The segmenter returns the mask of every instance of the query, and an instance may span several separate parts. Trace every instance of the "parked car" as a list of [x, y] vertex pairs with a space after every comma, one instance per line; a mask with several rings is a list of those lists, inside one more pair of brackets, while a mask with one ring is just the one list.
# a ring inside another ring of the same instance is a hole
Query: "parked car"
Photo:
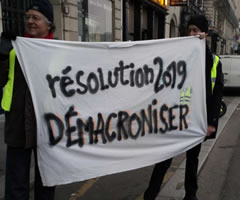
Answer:
[[224, 74], [224, 87], [227, 88], [235, 88], [240, 87], [240, 55], [221, 55], [220, 58], [221, 58], [223, 74]]

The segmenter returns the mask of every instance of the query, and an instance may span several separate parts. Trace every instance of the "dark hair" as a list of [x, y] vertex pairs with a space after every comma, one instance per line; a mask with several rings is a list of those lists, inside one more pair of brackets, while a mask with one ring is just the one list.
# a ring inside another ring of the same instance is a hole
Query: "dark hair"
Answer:
[[56, 29], [56, 27], [54, 23], [50, 22], [49, 27], [50, 25], [50, 29], [49, 32], [55, 33], [54, 32]]

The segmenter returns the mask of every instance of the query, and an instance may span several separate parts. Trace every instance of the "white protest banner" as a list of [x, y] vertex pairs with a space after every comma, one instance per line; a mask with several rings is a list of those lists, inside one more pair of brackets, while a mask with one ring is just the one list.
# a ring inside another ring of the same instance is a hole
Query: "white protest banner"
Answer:
[[13, 44], [18, 58], [31, 92], [37, 121], [38, 159], [41, 174], [44, 185], [50, 186], [69, 183], [147, 166], [175, 156], [181, 153], [203, 141], [207, 129], [205, 101], [205, 41], [195, 37], [187, 37], [183, 38], [130, 42], [119, 42], [91, 43], [19, 38]]

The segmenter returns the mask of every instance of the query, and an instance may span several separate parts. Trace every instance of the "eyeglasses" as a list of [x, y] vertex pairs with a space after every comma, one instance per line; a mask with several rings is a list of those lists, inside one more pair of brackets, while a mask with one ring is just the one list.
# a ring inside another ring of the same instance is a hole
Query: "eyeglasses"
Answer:
[[39, 16], [35, 15], [25, 15], [25, 18], [24, 18], [26, 22], [30, 20], [31, 19], [36, 22], [40, 21], [41, 20], [43, 19]]

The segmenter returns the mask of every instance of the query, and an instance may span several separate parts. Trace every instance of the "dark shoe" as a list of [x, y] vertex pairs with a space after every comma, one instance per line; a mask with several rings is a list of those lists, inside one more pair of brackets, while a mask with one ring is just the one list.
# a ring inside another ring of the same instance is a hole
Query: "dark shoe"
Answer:
[[144, 195], [143, 199], [146, 200], [155, 200], [156, 197], [158, 193], [154, 194], [152, 193], [148, 190], [146, 190], [144, 194]]
[[197, 200], [199, 199], [195, 196], [185, 196], [183, 200]]

